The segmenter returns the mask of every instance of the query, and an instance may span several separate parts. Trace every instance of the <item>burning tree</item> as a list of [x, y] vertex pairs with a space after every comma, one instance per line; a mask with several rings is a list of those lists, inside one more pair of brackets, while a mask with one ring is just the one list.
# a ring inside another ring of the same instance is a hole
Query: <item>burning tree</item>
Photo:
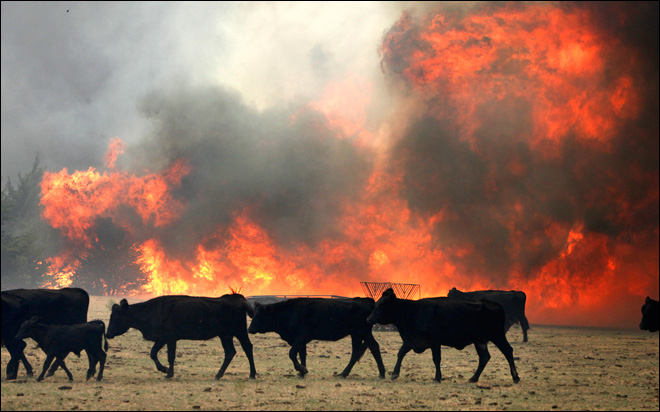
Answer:
[[80, 264], [72, 279], [73, 284], [86, 289], [90, 294], [105, 295], [124, 295], [139, 292], [146, 282], [146, 277], [137, 262], [139, 255], [138, 251], [128, 239], [123, 231], [115, 226], [110, 219], [97, 219], [96, 227], [99, 234], [93, 246], [80, 259]]

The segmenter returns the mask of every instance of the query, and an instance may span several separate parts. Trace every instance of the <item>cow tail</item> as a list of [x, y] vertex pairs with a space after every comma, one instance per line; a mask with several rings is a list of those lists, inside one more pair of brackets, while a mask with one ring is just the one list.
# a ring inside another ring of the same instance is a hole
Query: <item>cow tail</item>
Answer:
[[253, 318], [254, 314], [254, 310], [247, 300], [246, 299], [245, 304], [247, 315], [251, 318]]
[[523, 310], [522, 311], [522, 315], [520, 320], [521, 326], [524, 330], [529, 330], [530, 326], [525, 314], [526, 302], [526, 294], [523, 292], [521, 292], [522, 296], [522, 306]]
[[104, 349], [107, 353], [108, 347], [108, 341], [106, 335], [106, 329], [105, 324], [103, 321], [99, 320], [95, 320], [91, 322], [97, 323], [101, 328], [102, 332], [102, 345], [104, 340]]
[[530, 328], [530, 326], [528, 321], [524, 313], [520, 319], [520, 323], [523, 330], [529, 330]]

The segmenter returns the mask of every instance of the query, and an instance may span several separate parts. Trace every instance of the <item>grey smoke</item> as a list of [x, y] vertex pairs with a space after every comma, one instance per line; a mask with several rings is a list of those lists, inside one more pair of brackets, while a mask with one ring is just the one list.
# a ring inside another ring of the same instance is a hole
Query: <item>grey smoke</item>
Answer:
[[194, 248], [205, 238], [228, 225], [245, 208], [249, 208], [249, 217], [267, 231], [276, 243], [286, 247], [296, 243], [314, 244], [320, 240], [337, 236], [340, 232], [336, 227], [344, 202], [352, 200], [362, 189], [371, 168], [370, 154], [357, 148], [350, 139], [340, 139], [328, 128], [323, 114], [310, 110], [258, 112], [242, 103], [238, 95], [220, 88], [183, 88], [165, 92], [155, 92], [149, 95], [140, 106], [142, 113], [154, 123], [154, 130], [149, 139], [127, 156], [135, 158], [136, 166], [159, 170], [178, 159], [185, 159], [191, 170], [174, 193], [187, 204], [182, 218], [159, 236], [175, 255], [185, 248]]

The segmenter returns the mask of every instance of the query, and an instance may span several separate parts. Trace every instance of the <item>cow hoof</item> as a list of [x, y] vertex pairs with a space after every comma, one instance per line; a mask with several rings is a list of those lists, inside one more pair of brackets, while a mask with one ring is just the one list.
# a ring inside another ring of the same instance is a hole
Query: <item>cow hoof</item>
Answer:
[[252, 380], [256, 379], [256, 376], [252, 375], [251, 375], [250, 374], [249, 379], [254, 379]]
[[380, 374], [379, 377], [379, 379], [384, 379], [385, 377], [385, 375], [384, 374]]
[[217, 374], [215, 377], [216, 381], [217, 380], [221, 379], [224, 375], [222, 374]]
[[516, 383], [516, 384], [520, 382], [520, 378], [519, 377], [515, 377], [514, 379], [513, 377], [513, 382]]
[[391, 379], [394, 380], [398, 378], [399, 376], [399, 374], [392, 374]]
[[473, 377], [469, 379], [469, 382], [474, 383], [478, 382], [478, 378], [475, 378]]

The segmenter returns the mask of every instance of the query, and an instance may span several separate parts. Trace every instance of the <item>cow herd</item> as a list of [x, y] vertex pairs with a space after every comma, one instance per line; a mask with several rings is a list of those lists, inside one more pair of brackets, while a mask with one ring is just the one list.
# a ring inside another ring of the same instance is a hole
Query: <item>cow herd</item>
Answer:
[[[85, 350], [89, 361], [88, 380], [96, 374], [96, 365], [100, 365], [97, 380], [102, 380], [109, 340], [115, 338], [132, 328], [140, 331], [145, 339], [154, 343], [149, 354], [158, 369], [169, 378], [173, 377], [177, 340], [207, 340], [219, 337], [224, 350], [224, 360], [215, 378], [221, 378], [235, 355], [234, 338], [238, 340], [249, 361], [251, 380], [257, 376], [250, 334], [275, 332], [290, 345], [289, 357], [300, 378], [307, 374], [307, 344], [313, 340], [336, 341], [350, 335], [352, 346], [350, 361], [339, 376], [346, 377], [368, 348], [377, 363], [379, 379], [386, 376], [379, 345], [372, 332], [373, 324], [394, 325], [403, 340], [391, 378], [398, 378], [405, 355], [412, 350], [419, 354], [431, 348], [436, 381], [441, 382], [441, 346], [449, 346], [460, 350], [474, 344], [478, 357], [478, 366], [470, 381], [477, 382], [490, 358], [487, 343], [492, 342], [508, 361], [512, 379], [516, 384], [520, 380], [513, 357], [513, 349], [507, 340], [506, 333], [512, 324], [520, 323], [523, 333], [523, 341], [527, 342], [529, 325], [524, 313], [526, 296], [520, 291], [490, 291], [462, 292], [452, 288], [447, 297], [425, 298], [417, 301], [397, 298], [391, 287], [384, 292], [378, 301], [368, 298], [323, 299], [319, 298], [297, 298], [275, 303], [250, 305], [243, 295], [235, 293], [219, 297], [161, 296], [140, 303], [130, 304], [124, 299], [112, 306], [108, 327], [100, 320], [86, 321], [90, 298], [85, 290], [77, 288], [57, 289], [19, 289], [2, 292], [2, 345], [7, 347], [10, 357], [5, 377], [9, 380], [16, 379], [20, 362], [24, 365], [28, 376], [33, 376], [33, 369], [23, 353], [28, 336], [36, 341], [47, 357], [37, 381], [52, 375], [60, 367], [71, 381], [73, 377], [64, 361], [71, 351], [79, 356]], [[659, 330], [659, 302], [647, 297], [642, 309], [640, 329], [654, 332]], [[160, 363], [157, 353], [167, 345], [168, 367]], [[248, 328], [247, 316], [252, 319]]]

